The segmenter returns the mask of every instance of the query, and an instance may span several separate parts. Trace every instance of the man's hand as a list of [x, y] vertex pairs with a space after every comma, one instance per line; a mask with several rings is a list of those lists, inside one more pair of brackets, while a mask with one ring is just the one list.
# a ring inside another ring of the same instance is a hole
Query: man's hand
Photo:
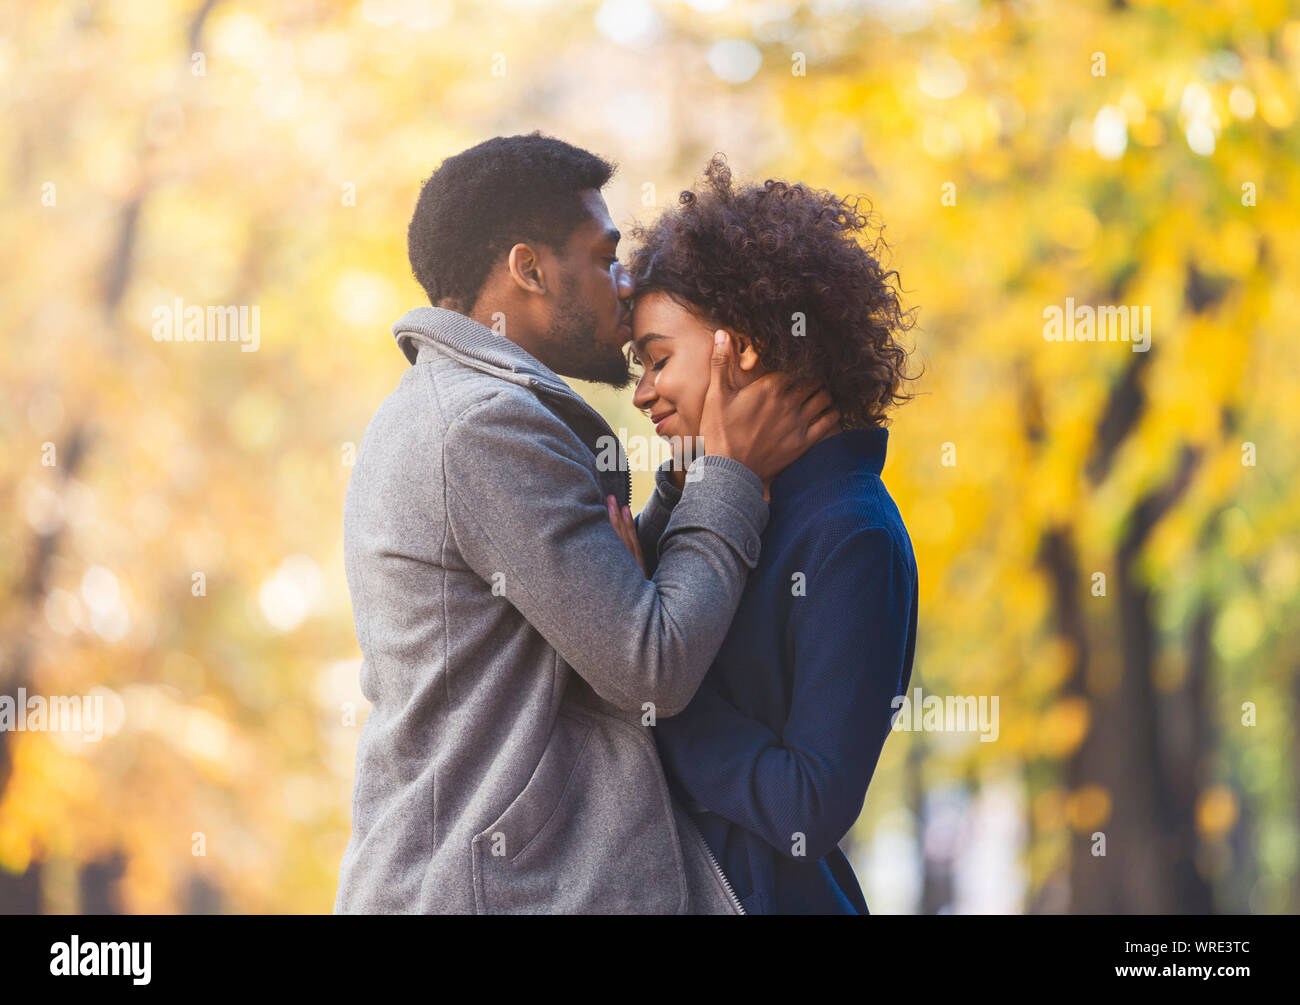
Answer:
[[768, 372], [742, 388], [736, 382], [731, 340], [723, 329], [716, 332], [711, 364], [711, 379], [702, 414], [700, 433], [708, 454], [727, 456], [745, 465], [763, 481], [766, 495], [772, 479], [817, 441], [837, 429], [839, 418], [826, 391], [808, 383], [796, 385], [788, 375]]

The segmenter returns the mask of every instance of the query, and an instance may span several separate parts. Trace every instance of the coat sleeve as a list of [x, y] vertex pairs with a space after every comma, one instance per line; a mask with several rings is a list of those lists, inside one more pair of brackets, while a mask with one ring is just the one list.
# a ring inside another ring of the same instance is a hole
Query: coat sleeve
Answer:
[[667, 474], [673, 462], [670, 458], [655, 472], [655, 487], [642, 510], [636, 517], [638, 539], [647, 568], [647, 575], [653, 577], [657, 567], [659, 543], [666, 529], [673, 510], [680, 500], [682, 493]]
[[589, 448], [529, 392], [505, 390], [467, 410], [450, 425], [442, 448], [449, 522], [462, 558], [477, 575], [502, 587], [501, 603], [511, 603], [559, 654], [602, 697], [623, 709], [638, 710], [651, 701], [657, 716], [677, 714], [688, 703], [720, 647], [739, 602], [748, 572], [756, 565], [768, 511], [760, 479], [744, 465], [719, 455], [696, 458], [699, 469], [665, 524], [654, 577], [647, 579], [610, 524]]
[[856, 532], [835, 547], [815, 573], [807, 577], [807, 595], [793, 599], [792, 625], [794, 668], [790, 713], [780, 734], [741, 712], [710, 673], [683, 715], [659, 722], [655, 736], [665, 763], [688, 795], [713, 812], [756, 835], [788, 858], [819, 859], [833, 849], [857, 819], [889, 728], [907, 657], [915, 599], [915, 577], [883, 528]]

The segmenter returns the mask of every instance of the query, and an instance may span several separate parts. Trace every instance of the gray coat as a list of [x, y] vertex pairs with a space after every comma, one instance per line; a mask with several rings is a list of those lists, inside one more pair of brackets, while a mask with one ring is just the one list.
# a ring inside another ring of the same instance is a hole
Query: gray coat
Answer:
[[335, 913], [744, 913], [694, 825], [671, 797], [646, 716], [673, 716], [688, 704], [720, 647], [759, 551], [768, 512], [760, 480], [742, 464], [716, 455], [697, 458], [681, 497], [663, 474], [637, 525], [655, 574], [648, 580], [607, 522], [605, 495], [628, 502], [631, 474], [596, 463], [612, 432], [603, 419], [548, 368], [512, 342], [459, 313], [427, 306], [407, 313], [392, 329], [411, 366], [369, 423], [349, 482], [344, 511], [345, 566], [363, 660], [360, 685], [371, 706], [357, 749], [352, 835], [342, 861]]

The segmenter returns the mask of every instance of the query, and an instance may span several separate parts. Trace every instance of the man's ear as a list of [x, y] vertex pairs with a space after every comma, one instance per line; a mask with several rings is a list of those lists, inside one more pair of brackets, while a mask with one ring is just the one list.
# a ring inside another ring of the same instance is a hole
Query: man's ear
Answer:
[[507, 260], [507, 268], [514, 283], [525, 292], [544, 295], [547, 291], [546, 282], [540, 257], [536, 251], [528, 244], [518, 243], [511, 248]]

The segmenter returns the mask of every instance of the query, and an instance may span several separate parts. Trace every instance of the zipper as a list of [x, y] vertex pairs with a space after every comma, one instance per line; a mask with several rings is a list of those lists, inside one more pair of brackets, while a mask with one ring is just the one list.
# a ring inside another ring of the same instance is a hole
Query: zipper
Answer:
[[[711, 866], [737, 913], [742, 916], [748, 915], [736, 894], [732, 885], [722, 869], [707, 841], [687, 812], [683, 812], [683, 816], [696, 835], [707, 856]], [[529, 375], [528, 380], [529, 387], [536, 391], [545, 391], [556, 397], [579, 406], [597, 423], [598, 428], [602, 428], [611, 436], [615, 435], [604, 418], [582, 398], [574, 394], [565, 392]], [[620, 442], [619, 447], [619, 459], [625, 475], [625, 493], [623, 502], [630, 506], [632, 482], [630, 467]], [[639, 736], [641, 730], [636, 730]]]
[[561, 390], [530, 375], [528, 379], [529, 387], [535, 391], [545, 392], [566, 402], [580, 407], [591, 419], [595, 420], [598, 429], [602, 429], [618, 443], [618, 454], [620, 465], [624, 474], [624, 496], [620, 504], [630, 506], [631, 501], [632, 479], [629, 462], [621, 444], [605, 419], [581, 397], [575, 394]]
[[[670, 819], [674, 819], [679, 815], [694, 832], [705, 852], [712, 868], [738, 914], [748, 915], [736, 894], [732, 885], [722, 869], [707, 841], [687, 811], [682, 806], [682, 812], [678, 814], [669, 813]], [[643, 728], [606, 711], [588, 706], [584, 702], [569, 706], [584, 713], [601, 718], [607, 718], [620, 725], [629, 728], [643, 745], [648, 745], [650, 754], [655, 761], [659, 762], [658, 754], [653, 739], [647, 735]], [[665, 788], [664, 793], [671, 800], [671, 795]]]
[[721, 868], [715, 856], [699, 828], [687, 813], [682, 813], [684, 817], [692, 828], [699, 839], [717, 876], [721, 882], [730, 900], [740, 915], [748, 915], [734, 892], [732, 885]]

